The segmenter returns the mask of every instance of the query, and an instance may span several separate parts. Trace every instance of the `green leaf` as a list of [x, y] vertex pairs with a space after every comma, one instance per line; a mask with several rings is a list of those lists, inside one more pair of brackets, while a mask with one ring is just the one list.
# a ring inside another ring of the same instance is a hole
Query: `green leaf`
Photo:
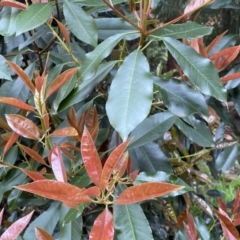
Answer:
[[97, 40], [98, 40], [96, 23], [95, 22], [91, 15], [88, 15], [78, 4], [71, 2], [67, 0], [64, 0], [63, 9], [64, 14], [68, 27], [75, 36], [80, 40], [93, 46], [97, 46]]
[[197, 91], [194, 90], [181, 81], [178, 81], [174, 79], [171, 79], [167, 81], [159, 79], [160, 78], [155, 78], [154, 83], [160, 87], [161, 89], [160, 93], [161, 91], [162, 98], [169, 111], [180, 117], [185, 117], [190, 115], [194, 113], [198, 113], [206, 117], [208, 116], [208, 108], [205, 100], [202, 94]]
[[169, 197], [169, 196], [173, 197], [184, 194], [185, 193], [191, 191], [193, 191], [193, 189], [181, 179], [176, 176], [172, 174], [167, 173], [160, 171], [157, 172], [153, 173], [146, 172], [142, 172], [139, 174], [134, 182], [134, 185], [143, 184], [141, 183], [150, 182], [165, 182], [176, 185], [182, 186], [185, 187], [181, 189], [170, 193], [162, 197]]
[[[123, 20], [120, 18], [111, 18], [111, 21], [109, 21], [109, 18], [100, 18], [96, 19], [96, 22], [98, 30], [98, 38], [101, 39], [105, 39], [114, 35], [121, 33], [126, 33], [130, 31], [134, 31], [135, 29], [134, 27], [125, 21], [121, 21]], [[129, 35], [126, 35], [125, 39], [130, 40], [132, 40], [138, 37], [140, 35], [138, 34], [133, 34]]]
[[20, 11], [21, 10], [19, 10], [15, 8], [7, 7], [3, 7], [3, 8], [0, 13], [0, 34], [4, 36], [10, 36], [14, 34], [16, 30], [16, 20], [18, 15]]
[[68, 223], [65, 224], [61, 226], [60, 231], [60, 239], [65, 239], [72, 240], [81, 239], [82, 235], [82, 231], [83, 223], [82, 216], [81, 216], [77, 218]]
[[213, 145], [214, 144], [211, 133], [210, 129], [207, 127], [205, 123], [198, 121], [196, 121], [196, 123], [194, 127], [190, 126], [180, 119], [177, 119], [175, 123], [179, 130], [180, 130], [191, 140], [201, 146], [205, 147], [209, 147]]
[[152, 101], [153, 86], [153, 82], [151, 77], [149, 73], [149, 65], [147, 60], [141, 50], [136, 50], [127, 56], [122, 64], [119, 69], [111, 85], [108, 100], [106, 104], [106, 109], [109, 120], [111, 124], [119, 133], [123, 140], [126, 140], [130, 132], [140, 123], [146, 118], [150, 110]]
[[43, 229], [49, 233], [51, 235], [52, 235], [57, 223], [58, 223], [60, 214], [60, 210], [61, 204], [58, 202], [52, 202], [49, 208], [45, 211], [32, 222], [26, 230], [23, 236], [24, 238], [24, 240], [37, 240], [37, 238], [35, 236], [35, 227], [38, 227]]
[[189, 39], [194, 38], [200, 38], [206, 35], [207, 35], [211, 34], [213, 29], [212, 27], [208, 27], [192, 22], [188, 22], [180, 24], [172, 24], [156, 31], [150, 36], [154, 38], [159, 37], [159, 38], [164, 37], [169, 37], [177, 39], [185, 38]]
[[172, 113], [168, 112], [163, 112], [165, 113], [158, 113], [153, 115], [146, 119], [136, 127], [130, 135], [131, 138], [133, 138], [128, 147], [128, 149], [138, 147], [143, 145], [149, 142], [153, 141], [162, 136], [169, 130], [174, 123], [176, 119], [176, 118]]
[[[118, 205], [114, 204], [113, 206], [114, 222], [115, 230], [117, 237], [118, 240], [124, 240], [128, 239], [135, 240], [153, 240], [152, 232], [146, 217], [140, 205], [138, 204], [122, 205]], [[118, 190], [118, 194], [127, 188], [123, 185], [118, 185], [117, 190]]]
[[160, 171], [160, 170], [168, 173], [172, 173], [172, 167], [169, 160], [168, 159], [157, 144], [153, 142], [144, 145], [140, 147], [132, 149], [130, 149], [130, 153], [131, 159], [135, 168], [139, 169], [141, 171], [153, 172]]
[[125, 33], [121, 33], [108, 38], [101, 43], [91, 52], [87, 54], [86, 54], [82, 61], [79, 71], [80, 73], [80, 77], [79, 75], [80, 82], [85, 81], [93, 77], [97, 70], [99, 66], [99, 65], [103, 59], [110, 55], [113, 49], [124, 36], [128, 34]]
[[20, 34], [28, 31], [38, 27], [39, 26], [43, 24], [50, 18], [52, 11], [52, 3], [37, 3], [31, 5], [25, 10], [20, 13], [19, 14], [16, 20], [16, 35], [20, 35]]
[[208, 59], [202, 57], [192, 48], [174, 39], [166, 37], [167, 38], [163, 38], [164, 43], [183, 71], [184, 73], [195, 86], [201, 90], [204, 94], [212, 96], [221, 101], [226, 101], [226, 90], [222, 86], [219, 78], [218, 73], [212, 62]]
[[10, 69], [6, 62], [4, 57], [1, 54], [0, 56], [0, 79], [12, 80], [10, 73]]
[[227, 148], [223, 151], [220, 153], [215, 162], [215, 165], [218, 171], [225, 172], [227, 172], [234, 164], [237, 159], [238, 151], [238, 145], [236, 144]]
[[92, 78], [86, 79], [76, 88], [72, 90], [68, 96], [60, 103], [58, 110], [60, 112], [73, 105], [80, 102], [88, 97], [89, 95], [97, 84], [104, 79], [106, 75], [110, 72], [116, 63], [116, 61], [111, 61], [107, 63], [105, 63], [100, 65], [96, 73]]

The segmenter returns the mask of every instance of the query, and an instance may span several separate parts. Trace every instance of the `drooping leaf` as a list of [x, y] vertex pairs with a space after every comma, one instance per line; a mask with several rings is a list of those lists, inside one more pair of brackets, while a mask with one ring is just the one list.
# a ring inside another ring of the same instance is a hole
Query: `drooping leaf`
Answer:
[[27, 153], [32, 158], [42, 164], [47, 165], [44, 159], [34, 150], [28, 147], [21, 144], [18, 144], [21, 149], [23, 149], [23, 151]]
[[96, 24], [93, 19], [91, 15], [87, 14], [78, 4], [66, 0], [64, 1], [63, 10], [64, 14], [68, 27], [71, 31], [78, 39], [95, 47], [96, 47], [97, 43], [97, 29]]
[[76, 203], [81, 203], [90, 202], [90, 198], [86, 195], [83, 194], [83, 190], [68, 183], [58, 181], [50, 180], [40, 180], [42, 181], [37, 181], [23, 185], [15, 186], [17, 189], [39, 195], [47, 198], [64, 202], [64, 201]]
[[157, 79], [153, 82], [156, 84], [161, 88], [161, 94], [163, 98], [165, 104], [171, 112], [180, 117], [185, 117], [190, 115], [194, 113], [198, 113], [206, 117], [208, 116], [208, 110], [206, 102], [202, 94], [190, 88], [185, 84], [183, 82], [177, 81], [173, 79], [166, 81], [159, 79]]
[[19, 35], [22, 33], [23, 33], [38, 27], [39, 26], [43, 24], [50, 18], [52, 11], [52, 4], [50, 3], [36, 3], [29, 6], [28, 7], [28, 8], [20, 13], [19, 14], [16, 20], [16, 34]]
[[20, 115], [14, 114], [9, 114], [5, 116], [8, 124], [15, 132], [24, 137], [35, 140], [39, 140], [41, 138], [41, 134], [39, 128], [30, 120]]
[[64, 165], [61, 153], [60, 147], [57, 144], [49, 153], [48, 159], [51, 164], [54, 175], [58, 181], [65, 182], [66, 184], [67, 180], [67, 176], [66, 169]]
[[132, 149], [129, 150], [132, 162], [133, 162], [137, 169], [140, 169], [141, 171], [150, 172], [163, 171], [167, 173], [172, 173], [172, 167], [169, 160], [157, 143], [153, 142], [150, 142], [142, 146]]
[[173, 39], [167, 37], [163, 39], [164, 43], [167, 48], [175, 59], [185, 74], [194, 85], [202, 92], [207, 95], [213, 96], [214, 97], [221, 101], [226, 101], [226, 90], [221, 86], [218, 74], [211, 61], [207, 59], [202, 57], [193, 49], [174, 39]]
[[[115, 171], [116, 171], [120, 170], [115, 168], [119, 168], [119, 161], [120, 161], [123, 154], [126, 149], [128, 144], [129, 144], [130, 140], [128, 140], [121, 144], [112, 151], [112, 152], [106, 161], [104, 165], [101, 177], [101, 188], [104, 189], [105, 189], [108, 183], [112, 173]], [[120, 175], [119, 177], [121, 177]]]
[[175, 123], [176, 125], [188, 138], [196, 143], [201, 146], [205, 147], [209, 147], [213, 145], [214, 144], [211, 133], [210, 129], [202, 122], [196, 122], [194, 127], [191, 126], [186, 123], [180, 119], [177, 119]]
[[179, 186], [167, 183], [154, 182], [150, 182], [148, 183], [144, 183], [134, 186], [130, 187], [125, 190], [114, 200], [114, 204], [129, 204], [134, 203], [161, 196], [183, 188], [182, 186]]
[[101, 187], [100, 182], [101, 182], [102, 168], [101, 160], [100, 159], [94, 143], [90, 134], [87, 128], [85, 126], [84, 129], [82, 136], [81, 145], [81, 152], [83, 161], [87, 172], [89, 176], [96, 186]]
[[35, 88], [33, 84], [27, 74], [16, 64], [12, 62], [8, 61], [6, 61], [8, 64], [14, 71], [22, 80], [25, 84], [31, 91], [34, 95], [35, 93]]
[[51, 137], [55, 137], [68, 136], [77, 136], [78, 134], [77, 130], [75, 128], [71, 127], [67, 127], [63, 128], [57, 129], [52, 133], [50, 135]]
[[146, 119], [136, 127], [130, 135], [130, 138], [133, 138], [131, 142], [128, 147], [129, 149], [139, 147], [157, 139], [164, 135], [171, 127], [174, 123], [176, 119], [174, 115], [172, 113], [168, 112], [163, 112], [165, 113], [158, 113], [153, 115]]
[[22, 232], [29, 222], [32, 216], [34, 211], [32, 211], [32, 212], [25, 216], [19, 219], [15, 222], [4, 232], [0, 238], [2, 240], [15, 240], [20, 234]]
[[69, 69], [65, 71], [56, 78], [50, 85], [47, 90], [46, 94], [46, 98], [47, 98], [53, 94], [55, 92], [65, 83], [77, 72], [77, 68], [73, 68]]
[[114, 226], [112, 213], [111, 213], [106, 207], [103, 212], [98, 216], [94, 223], [90, 233], [89, 239], [94, 240], [113, 240], [114, 234]]
[[223, 172], [227, 172], [234, 164], [237, 158], [238, 150], [238, 146], [239, 145], [235, 144], [234, 145], [227, 148], [219, 154], [216, 160], [215, 161], [216, 169], [219, 171]]
[[44, 230], [40, 228], [36, 227], [38, 228], [35, 228], [35, 233], [38, 240], [53, 240], [55, 239], [48, 234], [50, 233], [48, 233]]
[[109, 120], [111, 124], [119, 133], [123, 140], [126, 140], [130, 132], [140, 123], [146, 118], [150, 110], [152, 101], [153, 87], [153, 82], [151, 77], [149, 73], [149, 66], [148, 62], [146, 58], [143, 54], [141, 50], [136, 50], [127, 56], [122, 64], [119, 69], [112, 83], [110, 88], [109, 97], [106, 104], [106, 109]]
[[186, 39], [196, 38], [200, 38], [206, 35], [212, 34], [211, 33], [213, 28], [204, 26], [196, 23], [194, 22], [190, 22], [190, 21], [185, 23], [179, 24], [173, 24], [160, 29], [154, 32], [151, 36], [155, 37], [153, 38], [160, 37], [169, 37], [177, 39], [188, 38]]
[[29, 105], [24, 102], [21, 101], [15, 98], [7, 97], [0, 97], [0, 102], [3, 103], [8, 104], [21, 109], [29, 111], [34, 112], [34, 108], [33, 108]]
[[[128, 239], [135, 240], [153, 240], [152, 231], [149, 225], [149, 223], [140, 205], [138, 204], [120, 205], [114, 204], [113, 207], [114, 222], [114, 226], [116, 231], [117, 239], [120, 240], [124, 240]], [[127, 188], [123, 185], [118, 185], [117, 188], [117, 192], [120, 193], [126, 189]]]

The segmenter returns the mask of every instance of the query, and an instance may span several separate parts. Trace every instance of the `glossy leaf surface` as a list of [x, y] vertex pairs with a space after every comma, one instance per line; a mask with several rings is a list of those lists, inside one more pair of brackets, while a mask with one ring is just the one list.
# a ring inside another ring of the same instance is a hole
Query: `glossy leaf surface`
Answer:
[[64, 202], [65, 201], [77, 203], [85, 202], [89, 202], [90, 198], [86, 195], [83, 194], [83, 189], [81, 189], [70, 184], [63, 182], [56, 181], [50, 180], [40, 180], [42, 181], [37, 181], [23, 185], [18, 186], [14, 187], [20, 190], [25, 191], [45, 197], [50, 199], [57, 200]]
[[114, 234], [114, 226], [112, 213], [111, 213], [106, 207], [102, 213], [100, 213], [100, 214], [95, 221], [90, 233], [89, 239], [94, 240], [113, 240]]
[[152, 100], [153, 86], [153, 82], [151, 77], [149, 74], [149, 66], [146, 58], [141, 50], [136, 50], [126, 57], [123, 63], [120, 67], [111, 85], [110, 89], [109, 96], [106, 106], [107, 113], [111, 124], [119, 133], [123, 140], [126, 140], [130, 132], [140, 123], [146, 118], [150, 110]]
[[0, 102], [3, 103], [8, 104], [21, 109], [33, 112], [34, 110], [31, 106], [17, 99], [8, 97], [0, 97]]
[[134, 203], [161, 196], [183, 188], [182, 186], [179, 186], [167, 183], [151, 182], [147, 183], [145, 183], [134, 186], [128, 188], [120, 194], [114, 202], [116, 204], [129, 204]]
[[64, 128], [57, 129], [52, 133], [50, 135], [51, 137], [55, 137], [68, 136], [77, 136], [78, 134], [77, 130], [75, 128], [71, 127], [68, 127]]
[[39, 140], [41, 136], [40, 131], [36, 125], [30, 120], [20, 115], [14, 114], [9, 114], [5, 116], [8, 124], [15, 132], [24, 137], [35, 140]]
[[19, 219], [15, 222], [4, 232], [0, 238], [0, 240], [13, 240], [17, 239], [17, 238], [27, 225], [29, 222], [33, 214], [33, 210], [32, 212], [25, 216]]
[[84, 126], [84, 131], [82, 136], [81, 145], [81, 152], [83, 161], [87, 172], [89, 176], [96, 186], [100, 186], [102, 171], [102, 166], [101, 161], [99, 157], [98, 153], [95, 147], [95, 145], [89, 132], [87, 128], [85, 127]]
[[106, 161], [103, 168], [101, 179], [101, 188], [104, 189], [105, 189], [113, 172], [119, 171], [119, 164], [122, 164], [118, 162], [121, 161], [121, 158], [130, 141], [128, 140], [129, 141], [124, 142], [114, 149]]
[[67, 175], [65, 167], [63, 161], [61, 152], [60, 147], [56, 145], [50, 152], [49, 155], [49, 161], [51, 164], [54, 175], [58, 181], [65, 182], [66, 184], [67, 180]]

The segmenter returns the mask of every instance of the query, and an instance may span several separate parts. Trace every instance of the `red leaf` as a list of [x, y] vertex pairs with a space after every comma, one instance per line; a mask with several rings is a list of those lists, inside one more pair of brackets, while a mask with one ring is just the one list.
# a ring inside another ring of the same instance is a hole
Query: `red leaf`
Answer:
[[95, 186], [88, 188], [84, 190], [83, 190], [82, 194], [93, 197], [100, 197], [101, 192], [99, 188]]
[[79, 203], [71, 202], [63, 202], [63, 205], [67, 207], [72, 208], [78, 209]]
[[61, 146], [59, 146], [62, 152], [72, 160], [75, 161], [77, 161], [74, 155], [70, 153], [67, 149]]
[[7, 113], [6, 118], [8, 124], [11, 128], [13, 130], [20, 135], [27, 138], [35, 140], [39, 140], [41, 138], [40, 131], [36, 125], [30, 120], [20, 115], [14, 114], [8, 114]]
[[85, 124], [87, 128], [90, 132], [98, 125], [98, 115], [97, 110], [95, 105], [92, 109], [87, 111], [86, 114], [85, 120]]
[[23, 185], [17, 186], [14, 187], [17, 188], [17, 189], [35, 194], [51, 199], [60, 201], [64, 202], [83, 203], [89, 202], [92, 200], [88, 197], [90, 196], [84, 195], [82, 194], [85, 189], [81, 189], [72, 185], [68, 183], [51, 180], [40, 180], [42, 181], [37, 181]]
[[53, 236], [52, 238], [51, 235], [44, 230], [40, 228], [36, 227], [38, 228], [35, 228], [35, 233], [38, 240], [54, 240]]
[[[125, 157], [122, 162], [121, 159], [121, 158], [123, 154], [126, 149], [128, 144], [129, 144], [130, 140], [128, 140], [121, 144], [112, 151], [112, 152], [106, 161], [104, 165], [101, 177], [101, 189], [105, 189], [107, 186], [110, 178], [112, 174], [117, 175], [122, 165], [126, 162]], [[125, 163], [125, 168], [123, 172], [123, 174], [126, 169], [127, 165]], [[121, 177], [120, 175], [119, 177]]]
[[210, 52], [221, 39], [226, 33], [228, 30], [219, 35], [214, 39], [212, 41], [208, 46], [206, 50], [207, 54], [211, 53]]
[[65, 167], [63, 161], [61, 153], [60, 147], [56, 145], [50, 152], [48, 157], [49, 161], [51, 164], [54, 175], [58, 181], [65, 182], [67, 182], [67, 175]]
[[233, 222], [234, 226], [239, 226], [240, 224], [240, 212], [238, 213], [234, 216]]
[[232, 207], [232, 214], [236, 214], [240, 207], [240, 190], [238, 190], [236, 197], [236, 198]]
[[238, 56], [240, 49], [240, 47], [238, 46], [235, 46], [225, 49], [222, 50], [213, 55], [209, 58], [214, 64], [218, 71], [221, 71], [225, 68]]
[[59, 21], [55, 18], [54, 18], [57, 23], [60, 30], [65, 40], [69, 45], [70, 43], [70, 39], [67, 28]]
[[224, 211], [227, 216], [227, 210], [226, 205], [223, 200], [222, 198], [218, 198], [218, 201], [221, 211]]
[[43, 158], [34, 150], [25, 146], [21, 144], [18, 144], [21, 149], [35, 160], [40, 163], [44, 165], [47, 165]]
[[66, 127], [64, 128], [58, 129], [54, 131], [54, 132], [49, 135], [52, 137], [60, 137], [65, 136], [63, 137], [68, 136], [77, 136], [78, 134], [77, 130], [75, 128], [71, 127]]
[[132, 181], [136, 181], [135, 180], [137, 177], [139, 173], [139, 169], [134, 171], [130, 174], [130, 178]]
[[4, 210], [3, 208], [0, 213], [0, 228], [1, 228], [3, 216]]
[[17, 1], [13, 0], [3, 0], [0, 2], [0, 6], [4, 6], [17, 8], [21, 10], [25, 10], [27, 7], [26, 5]]
[[14, 98], [8, 97], [0, 97], [0, 102], [11, 105], [15, 107], [17, 107], [21, 109], [29, 111], [34, 112], [34, 110], [30, 105], [26, 104], [26, 103]]
[[24, 173], [34, 181], [45, 180], [47, 179], [43, 177], [39, 172], [35, 172], [30, 170], [25, 169], [21, 169]]
[[220, 77], [221, 83], [224, 83], [228, 81], [233, 80], [240, 78], [240, 72], [235, 73], [231, 74], [225, 76], [221, 78]]
[[8, 153], [7, 152], [11, 147], [15, 142], [16, 144], [17, 139], [19, 138], [19, 134], [15, 132], [14, 131], [11, 135], [11, 136], [4, 148], [4, 154]]
[[34, 95], [35, 93], [35, 88], [33, 84], [27, 74], [16, 64], [12, 62], [6, 60], [6, 61], [8, 64], [15, 72], [23, 81], [25, 84], [30, 90]]
[[195, 225], [192, 215], [190, 214], [188, 210], [187, 211], [187, 215], [188, 225], [184, 223], [184, 228], [187, 236], [189, 240], [197, 240], [198, 238], [198, 236]]
[[44, 77], [42, 76], [37, 76], [35, 79], [35, 85], [38, 92], [40, 93], [44, 82]]
[[191, 0], [186, 7], [184, 11], [184, 14], [194, 11], [196, 10], [194, 9], [199, 9], [200, 7], [205, 6], [208, 4], [212, 3], [214, 1], [212, 0]]
[[32, 212], [25, 216], [21, 218], [15, 222], [4, 232], [0, 238], [0, 240], [15, 240], [20, 234], [22, 232], [29, 222], [31, 218], [34, 211], [32, 211]]
[[101, 161], [100, 159], [94, 143], [88, 130], [85, 126], [84, 128], [84, 131], [82, 135], [81, 144], [81, 152], [83, 161], [87, 172], [89, 176], [93, 182], [96, 186], [101, 187], [101, 182], [102, 168]]
[[161, 196], [183, 188], [182, 186], [179, 186], [167, 183], [161, 182], [148, 182], [146, 183], [145, 183], [130, 187], [123, 191], [117, 198], [114, 202], [116, 204], [129, 204], [134, 203]]
[[114, 234], [114, 230], [113, 217], [111, 212], [106, 208], [97, 218], [95, 221], [90, 233], [89, 240], [113, 240]]
[[69, 69], [65, 71], [56, 78], [50, 85], [47, 90], [46, 94], [46, 98], [47, 98], [53, 94], [55, 92], [62, 86], [76, 73], [78, 69], [76, 68], [71, 68], [73, 69]]
[[79, 152], [80, 150], [78, 147], [74, 146], [68, 142], [65, 142], [61, 144], [60, 147], [60, 148], [71, 149], [71, 150]]
[[231, 221], [229, 217], [227, 217], [220, 212], [221, 211], [216, 211], [216, 213], [220, 220], [220, 223], [222, 227], [222, 229], [227, 240], [234, 240], [239, 238], [239, 234], [236, 228]]

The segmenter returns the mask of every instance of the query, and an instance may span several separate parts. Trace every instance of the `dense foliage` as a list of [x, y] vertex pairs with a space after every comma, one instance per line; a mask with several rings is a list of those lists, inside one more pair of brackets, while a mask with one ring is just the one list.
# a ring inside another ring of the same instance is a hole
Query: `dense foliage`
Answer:
[[142, 0], [65, 0], [21, 2], [10, 0], [2, 0], [0, 15], [0, 131], [1, 137], [0, 158], [1, 240], [14, 239], [23, 240], [78, 239], [106, 240], [199, 239], [239, 239], [240, 211], [240, 194], [237, 190], [240, 183], [238, 155], [239, 151], [240, 80], [239, 45], [239, 2], [235, 0], [184, 0], [180, 1]]

